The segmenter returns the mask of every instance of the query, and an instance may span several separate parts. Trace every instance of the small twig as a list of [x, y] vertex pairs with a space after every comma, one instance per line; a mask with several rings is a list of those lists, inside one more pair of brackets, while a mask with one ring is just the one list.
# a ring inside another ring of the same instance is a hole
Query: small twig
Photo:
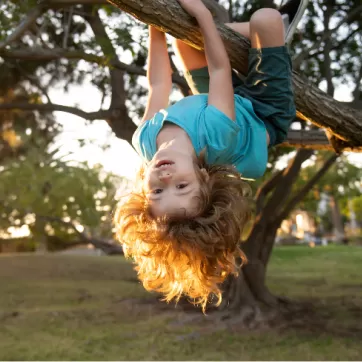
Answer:
[[52, 102], [45, 87], [42, 86], [38, 80], [37, 77], [32, 76], [28, 74], [27, 73], [18, 63], [17, 66], [17, 67], [19, 70], [27, 80], [39, 89], [43, 94], [46, 98], [49, 104], [53, 103]]
[[22, 22], [15, 29], [8, 37], [5, 41], [0, 43], [0, 50], [2, 50], [7, 46], [14, 42], [18, 41], [24, 34], [35, 22], [39, 16], [43, 13], [44, 9], [44, 3], [41, 3], [41, 4], [34, 8], [30, 10]]
[[[73, 14], [74, 6], [71, 6], [68, 13], [68, 21], [66, 25], [65, 23], [65, 28], [63, 40], [63, 48], [66, 49], [67, 49], [69, 35], [71, 24]], [[66, 11], [64, 9], [64, 20], [66, 20], [65, 13], [66, 15]]]

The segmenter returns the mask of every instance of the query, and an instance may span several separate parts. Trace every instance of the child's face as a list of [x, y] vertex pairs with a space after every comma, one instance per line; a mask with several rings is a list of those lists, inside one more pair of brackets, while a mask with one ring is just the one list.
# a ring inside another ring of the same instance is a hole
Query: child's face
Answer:
[[157, 153], [145, 172], [144, 185], [144, 189], [148, 197], [153, 217], [186, 215], [191, 215], [195, 213], [197, 209], [200, 191], [200, 183], [196, 174], [194, 161], [191, 156], [174, 150], [162, 150]]

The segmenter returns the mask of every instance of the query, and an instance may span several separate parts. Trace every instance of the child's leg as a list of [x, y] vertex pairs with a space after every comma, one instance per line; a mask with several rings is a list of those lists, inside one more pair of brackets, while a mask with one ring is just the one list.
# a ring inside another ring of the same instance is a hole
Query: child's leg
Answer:
[[207, 66], [207, 61], [204, 52], [196, 49], [178, 39], [174, 39], [174, 45], [175, 53], [179, 59], [181, 63], [183, 70], [185, 78], [193, 94], [207, 93], [209, 85]]
[[[196, 49], [178, 39], [174, 39], [174, 44], [175, 52], [178, 57], [181, 61], [184, 71], [190, 71], [202, 68], [208, 65], [206, 59], [204, 52]], [[249, 21], [244, 23], [226, 23], [225, 25], [249, 39], [250, 39], [250, 25]]]
[[282, 142], [286, 137], [289, 126], [294, 118], [296, 113], [292, 87], [292, 65], [288, 49], [285, 45], [285, 34], [284, 25], [281, 14], [277, 10], [269, 9], [260, 9], [254, 13], [250, 20], [250, 38], [252, 47], [249, 51], [248, 66], [248, 74], [243, 85], [236, 87], [235, 93], [250, 100], [253, 106], [254, 111], [265, 124], [270, 138], [270, 145], [274, 145]]
[[[261, 28], [257, 25], [264, 22], [268, 14], [272, 16], [276, 14], [280, 16], [278, 11], [271, 9], [262, 9], [265, 10], [271, 10], [264, 13], [257, 12], [251, 17], [251, 22], [237, 23], [226, 23], [225, 25], [249, 39], [251, 39], [252, 46], [253, 48], [273, 46], [284, 45], [280, 43], [280, 38], [277, 36], [279, 32], [284, 40], [284, 34], [283, 23], [281, 29], [279, 28], [279, 24], [277, 20], [272, 28], [264, 29], [263, 33], [260, 33]], [[176, 54], [180, 60], [185, 73], [207, 67], [207, 61], [204, 52], [196, 49], [178, 39], [174, 39], [174, 48]], [[270, 45], [260, 43], [261, 38], [264, 43], [269, 43]]]
[[[194, 94], [208, 93], [209, 89], [209, 76], [207, 66], [207, 61], [204, 52], [196, 49], [178, 39], [174, 39], [174, 45], [175, 53], [181, 62], [184, 74], [188, 84]], [[250, 34], [250, 29], [249, 22], [245, 23], [227, 23], [226, 25], [245, 37], [249, 38]], [[235, 87], [241, 84], [240, 79], [233, 73], [233, 82]]]
[[184, 72], [190, 71], [202, 68], [208, 65], [206, 60], [205, 53], [189, 45], [178, 39], [174, 39], [174, 46], [175, 52], [181, 62]]
[[278, 10], [273, 9], [265, 8], [257, 11], [253, 14], [250, 20], [250, 33], [251, 47], [256, 49], [284, 46], [285, 44], [285, 35], [284, 24], [281, 15]]

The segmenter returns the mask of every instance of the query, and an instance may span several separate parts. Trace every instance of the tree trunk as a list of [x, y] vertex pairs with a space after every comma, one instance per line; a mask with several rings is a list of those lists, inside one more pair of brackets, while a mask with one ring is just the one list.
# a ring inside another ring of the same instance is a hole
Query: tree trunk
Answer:
[[345, 238], [345, 234], [343, 222], [342, 217], [339, 206], [338, 201], [333, 195], [330, 195], [330, 204], [333, 223], [334, 229], [335, 240], [338, 244], [343, 242]]
[[[320, 127], [328, 129], [334, 136], [348, 143], [348, 147], [357, 147], [362, 145], [362, 116], [361, 111], [347, 107], [326, 94], [305, 80], [297, 73], [293, 71], [293, 83], [295, 91], [295, 97], [299, 118], [313, 123]], [[199, 49], [203, 49], [203, 40], [196, 22], [183, 10], [176, 0], [110, 0], [108, 1], [146, 24], [150, 24]], [[223, 39], [233, 67], [244, 75], [247, 70], [249, 41], [222, 24], [218, 23], [218, 29]], [[210, 4], [210, 0], [205, 1]]]
[[246, 242], [242, 244], [242, 248], [248, 258], [248, 263], [242, 268], [241, 273], [237, 278], [230, 277], [224, 285], [223, 303], [220, 307], [225, 317], [239, 313], [238, 320], [250, 327], [266, 323], [275, 316], [279, 306], [285, 305], [285, 302], [281, 303], [281, 299], [275, 296], [270, 292], [265, 283], [267, 267], [274, 244], [277, 231], [283, 221], [294, 208], [322, 177], [334, 163], [337, 158], [335, 155], [329, 158], [318, 172], [294, 195], [290, 196], [291, 191], [295, 180], [298, 176], [303, 162], [311, 156], [312, 152], [307, 150], [299, 150], [295, 158], [283, 172], [278, 172], [261, 186], [256, 195], [257, 211], [253, 229]]
[[36, 221], [33, 229], [32, 232], [35, 238], [36, 243], [36, 247], [35, 252], [38, 254], [46, 254], [48, 251], [48, 242], [47, 237], [45, 231], [46, 222], [43, 221], [45, 220], [40, 219]]

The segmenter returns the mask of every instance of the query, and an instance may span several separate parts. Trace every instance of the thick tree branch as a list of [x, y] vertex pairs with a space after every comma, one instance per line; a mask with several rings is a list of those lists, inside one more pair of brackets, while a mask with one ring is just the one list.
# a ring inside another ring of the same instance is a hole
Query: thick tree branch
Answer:
[[290, 144], [290, 145], [309, 146], [325, 146], [329, 144], [328, 138], [326, 136], [324, 130], [306, 130], [303, 129], [299, 130], [288, 130], [287, 142], [282, 145]]
[[4, 42], [0, 43], [0, 50], [4, 49], [7, 46], [14, 42], [18, 41], [30, 27], [34, 24], [37, 19], [43, 12], [45, 8], [44, 3], [43, 1], [42, 3], [34, 8], [31, 9], [24, 19], [19, 25], [8, 37]]
[[[126, 104], [127, 96], [127, 92], [125, 88], [124, 72], [118, 69], [109, 68], [111, 88], [111, 103], [110, 107], [113, 111], [111, 117], [107, 120], [112, 129], [117, 137], [130, 141], [136, 128], [129, 115]], [[94, 34], [96, 40], [103, 52], [104, 56], [108, 57], [115, 62], [119, 62], [119, 59], [111, 41], [107, 33], [104, 25], [99, 15], [98, 9], [90, 5], [84, 5], [83, 9], [85, 13], [84, 18], [89, 24]]]
[[299, 190], [297, 194], [291, 199], [288, 202], [281, 213], [280, 212], [279, 219], [280, 223], [287, 218], [290, 212], [295, 208], [298, 203], [300, 203], [307, 194], [313, 187], [323, 176], [335, 162], [339, 156], [334, 153], [324, 164], [320, 170], [309, 180], [301, 190]]
[[267, 265], [270, 255], [272, 249], [274, 244], [275, 238], [274, 236], [280, 225], [280, 215], [283, 211], [283, 205], [288, 198], [292, 189], [294, 183], [299, 174], [302, 165], [313, 153], [313, 151], [302, 149], [297, 151], [296, 155], [287, 168], [283, 172], [282, 179], [269, 199], [261, 214], [260, 220], [256, 220], [264, 226], [264, 233], [266, 229], [274, 237], [267, 238], [263, 244], [259, 244], [259, 248], [254, 252], [258, 253], [258, 259], [261, 260], [264, 265]]
[[282, 178], [279, 184], [268, 201], [267, 205], [263, 209], [263, 213], [267, 215], [271, 214], [275, 216], [271, 219], [276, 219], [280, 212], [280, 208], [288, 197], [292, 186], [295, 180], [298, 176], [302, 165], [306, 160], [310, 158], [314, 151], [310, 150], [301, 149], [297, 151], [297, 152], [294, 158], [289, 165], [283, 172]]
[[[300, 149], [297, 152], [293, 160], [289, 163], [288, 167], [283, 170], [281, 175], [276, 174], [274, 179], [268, 187], [275, 186], [274, 191], [265, 204], [260, 212], [256, 216], [251, 233], [245, 243], [243, 243], [243, 249], [250, 258], [255, 259], [259, 259], [261, 253], [269, 246], [263, 244], [264, 240], [259, 237], [267, 232], [273, 235], [273, 233], [279, 226], [275, 221], [282, 210], [283, 205], [289, 196], [293, 184], [298, 175], [303, 162], [307, 160], [314, 152], [310, 150]], [[268, 243], [274, 243], [274, 236], [268, 240]]]
[[[281, 147], [304, 148], [318, 150], [327, 150], [334, 151], [335, 149], [330, 143], [330, 142], [324, 131], [320, 130], [289, 130], [288, 135], [286, 141], [276, 147]], [[355, 152], [362, 152], [362, 147], [350, 147], [347, 143], [342, 142], [341, 147], [344, 151]]]
[[257, 191], [255, 196], [256, 202], [256, 214], [259, 214], [264, 206], [266, 197], [277, 185], [280, 181], [282, 177], [282, 171], [277, 171], [267, 180], [259, 187]]
[[[337, 137], [350, 143], [350, 147], [357, 147], [362, 146], [362, 113], [350, 108], [344, 107], [338, 102], [301, 77], [298, 73], [293, 72], [293, 83], [295, 91], [295, 98], [298, 111], [298, 118], [309, 121], [322, 128], [326, 128]], [[199, 49], [203, 49], [203, 41], [198, 27], [193, 19], [187, 14], [183, 10], [176, 0], [108, 0], [119, 8], [129, 13], [141, 21], [145, 23], [153, 25], [177, 38], [178, 38]], [[225, 43], [233, 67], [244, 75], [247, 70], [249, 41], [222, 24], [217, 23], [217, 27]]]
[[[48, 0], [48, 5], [47, 3], [48, 8], [59, 8], [72, 6], [77, 5], [105, 5], [110, 3], [106, 0]], [[222, 22], [227, 22], [231, 19], [228, 11], [214, 0], [203, 0], [206, 5], [210, 10], [215, 18]]]

